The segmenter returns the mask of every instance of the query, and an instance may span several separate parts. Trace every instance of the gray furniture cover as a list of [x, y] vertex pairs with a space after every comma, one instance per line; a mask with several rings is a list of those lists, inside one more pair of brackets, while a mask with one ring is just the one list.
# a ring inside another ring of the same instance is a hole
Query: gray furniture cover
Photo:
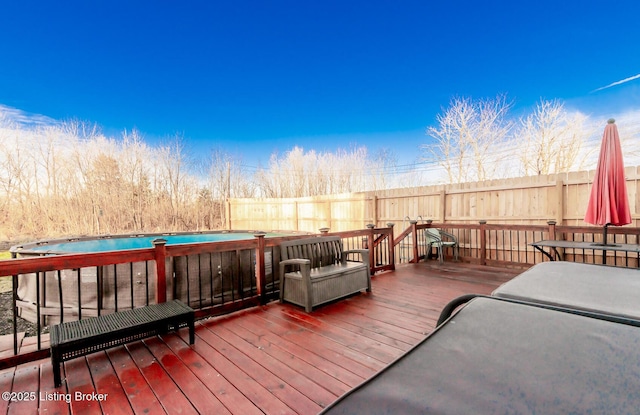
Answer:
[[640, 270], [599, 265], [564, 262], [545, 262], [536, 265], [504, 284], [493, 292], [492, 296], [563, 307], [632, 319], [640, 320]]
[[369, 380], [348, 393], [322, 412], [326, 414], [586, 414], [630, 414], [640, 412], [640, 328], [495, 298], [479, 297], [472, 300], [419, 344]]

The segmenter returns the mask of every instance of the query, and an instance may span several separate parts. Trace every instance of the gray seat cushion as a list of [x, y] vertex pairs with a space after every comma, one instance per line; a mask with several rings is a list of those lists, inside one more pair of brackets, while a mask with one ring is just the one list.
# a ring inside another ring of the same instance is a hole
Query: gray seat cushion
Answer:
[[640, 406], [640, 328], [537, 307], [512, 303], [490, 298], [478, 298], [473, 300], [421, 343], [367, 382], [349, 393], [323, 413], [330, 414], [483, 414], [624, 414], [637, 413]]

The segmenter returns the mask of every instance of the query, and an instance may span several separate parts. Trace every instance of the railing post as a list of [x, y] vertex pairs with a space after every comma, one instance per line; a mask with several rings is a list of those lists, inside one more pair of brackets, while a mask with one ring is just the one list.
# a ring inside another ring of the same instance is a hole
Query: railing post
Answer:
[[[369, 249], [369, 240], [370, 236], [363, 236], [362, 239], [362, 249]], [[375, 226], [372, 224], [367, 224], [366, 226], [367, 228]]]
[[[17, 308], [16, 304], [18, 297], [18, 275], [14, 274], [12, 277], [12, 305], [13, 333], [14, 355], [18, 355], [18, 344], [17, 335], [18, 331], [17, 327]], [[11, 258], [16, 260], [17, 256], [17, 252], [11, 250]], [[39, 287], [36, 288], [38, 301], [40, 295], [40, 291]], [[36, 278], [40, 278], [37, 272], [36, 274]], [[40, 320], [40, 316], [38, 312], [37, 317]], [[38, 340], [38, 347], [40, 347], [40, 343]], [[38, 333], [38, 337], [41, 335]]]
[[254, 234], [254, 236], [258, 241], [258, 245], [255, 252], [256, 258], [256, 278], [257, 294], [260, 299], [260, 303], [264, 305], [266, 302], [266, 288], [265, 265], [265, 233], [262, 232]]
[[480, 264], [482, 265], [486, 265], [487, 242], [486, 237], [486, 226], [485, 226], [487, 222], [486, 220], [481, 220], [480, 222], [479, 220], [480, 228]]
[[368, 241], [372, 242], [367, 244], [370, 246], [368, 247], [369, 253], [368, 252], [369, 258], [370, 275], [374, 275], [375, 265], [376, 267], [375, 258], [375, 250], [376, 246], [375, 241], [375, 231], [374, 233], [375, 225], [373, 224], [367, 224], [366, 226], [369, 231]]
[[388, 238], [388, 249], [389, 261], [392, 267], [392, 270], [395, 270], [395, 253], [393, 244], [394, 238], [394, 233], [393, 231], [394, 227], [394, 223], [390, 222], [386, 224], [388, 225], [386, 226], [390, 228], [390, 232]]
[[166, 302], [166, 246], [167, 240], [163, 239], [156, 239], [152, 241], [155, 251], [154, 255], [156, 264], [156, 303], [162, 303]]
[[[548, 228], [549, 240], [554, 241], [556, 240], [556, 224], [557, 222], [553, 220], [549, 220], [548, 222], [547, 220]], [[564, 249], [562, 248], [555, 248], [554, 250], [557, 255], [560, 255], [560, 257], [564, 257]]]
[[[430, 259], [432, 253], [432, 249], [431, 245], [427, 245], [425, 255], [425, 259], [429, 258]], [[425, 221], [427, 229], [432, 227], [433, 220], [432, 219], [428, 219]]]
[[555, 240], [556, 238], [556, 221], [551, 220], [547, 222], [547, 223], [549, 227], [548, 231], [550, 240]]
[[[18, 298], [18, 275], [14, 274], [12, 277], [12, 309], [13, 329], [13, 333], [14, 355], [18, 355], [18, 340], [17, 335], [18, 331], [17, 320], [17, 305], [16, 305]], [[37, 304], [40, 304], [40, 288], [38, 284], [36, 284], [36, 292]], [[40, 314], [38, 309], [36, 317], [40, 323]], [[12, 252], [11, 256], [14, 260], [17, 256], [15, 252]], [[38, 333], [38, 347], [40, 347], [40, 333]], [[36, 273], [37, 283], [40, 277], [38, 272]]]
[[411, 263], [418, 263], [419, 261], [418, 239], [417, 234], [417, 220], [412, 220], [410, 221], [412, 232], [413, 256]]

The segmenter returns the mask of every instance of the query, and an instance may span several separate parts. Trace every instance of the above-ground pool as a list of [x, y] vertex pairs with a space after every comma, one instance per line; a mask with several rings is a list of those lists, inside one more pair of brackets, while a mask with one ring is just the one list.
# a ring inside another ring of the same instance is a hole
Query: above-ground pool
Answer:
[[[138, 262], [26, 274], [18, 276], [18, 310], [23, 318], [36, 322], [39, 314], [41, 323], [46, 325], [59, 322], [62, 314], [65, 321], [127, 308], [142, 306], [155, 301], [156, 279], [156, 261]], [[200, 308], [243, 298], [246, 294], [255, 290], [255, 249], [241, 249], [231, 251], [203, 253], [165, 258], [167, 299], [178, 299], [192, 306]], [[253, 239], [255, 232], [243, 231], [215, 231], [211, 232], [125, 235], [48, 240], [11, 247], [11, 254], [16, 257], [121, 251], [153, 247], [153, 241], [157, 239], [166, 240], [168, 245], [203, 243]], [[265, 269], [267, 276], [272, 275], [272, 250], [265, 253]], [[267, 238], [292, 235], [296, 232], [265, 233]], [[272, 278], [271, 284], [277, 284]]]
[[[110, 236], [58, 239], [36, 242], [14, 246], [10, 249], [11, 253], [17, 254], [21, 256], [32, 255], [82, 253], [102, 252], [149, 248], [153, 248], [153, 241], [157, 239], [163, 239], [167, 241], [167, 245], [214, 242], [250, 239], [254, 238], [256, 232], [242, 231], [217, 231], [213, 232], [181, 233], [147, 234]], [[293, 233], [265, 233], [266, 237], [285, 236]]]

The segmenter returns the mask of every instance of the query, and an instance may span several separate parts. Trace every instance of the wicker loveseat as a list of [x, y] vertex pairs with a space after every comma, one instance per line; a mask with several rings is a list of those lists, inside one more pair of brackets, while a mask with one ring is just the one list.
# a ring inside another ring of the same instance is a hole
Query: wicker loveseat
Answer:
[[[287, 241], [281, 244], [280, 281], [280, 301], [287, 301], [304, 307], [306, 312], [311, 312], [315, 306], [338, 299], [363, 290], [371, 292], [371, 281], [369, 267], [369, 257], [368, 250], [364, 249], [343, 251], [341, 237], [324, 236]], [[346, 260], [349, 255], [358, 256], [361, 262]]]

